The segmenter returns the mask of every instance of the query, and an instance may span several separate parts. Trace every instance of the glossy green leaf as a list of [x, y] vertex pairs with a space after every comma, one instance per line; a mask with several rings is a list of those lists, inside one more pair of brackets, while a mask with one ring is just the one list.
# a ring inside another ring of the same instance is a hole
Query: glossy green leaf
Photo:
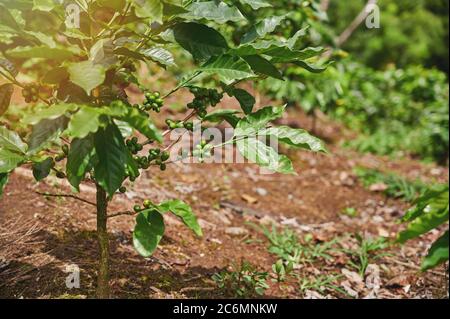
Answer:
[[145, 210], [137, 215], [136, 221], [136, 225], [133, 234], [133, 244], [137, 252], [142, 256], [146, 258], [152, 256], [156, 249], [164, 234], [165, 230], [164, 220], [162, 215], [156, 210]]
[[280, 24], [283, 20], [287, 19], [285, 15], [281, 16], [275, 16], [267, 18], [259, 22], [254, 26], [242, 37], [241, 42], [243, 44], [251, 42], [259, 38], [263, 38], [268, 34], [273, 32]]
[[229, 55], [222, 55], [220, 56], [211, 58], [208, 62], [203, 65], [199, 70], [205, 73], [218, 76], [220, 80], [226, 84], [232, 84], [233, 82], [249, 78], [256, 76], [252, 71], [248, 63], [244, 60], [238, 57]]
[[137, 16], [141, 18], [146, 18], [151, 19], [151, 21], [162, 23], [163, 15], [163, 2], [160, 0], [131, 0], [134, 4], [136, 15]]
[[259, 136], [265, 135], [270, 136], [277, 138], [280, 142], [299, 148], [310, 150], [314, 152], [327, 152], [321, 140], [311, 135], [307, 131], [300, 129], [296, 129], [286, 126], [280, 126], [276, 127], [268, 128], [258, 131]]
[[0, 126], [0, 149], [4, 149], [23, 154], [27, 152], [27, 146], [16, 132], [8, 130], [5, 126]]
[[187, 227], [193, 231], [197, 236], [203, 236], [202, 229], [198, 223], [197, 219], [190, 206], [184, 202], [180, 200], [173, 200], [162, 203], [157, 208], [162, 212], [170, 212], [181, 219]]
[[188, 8], [188, 12], [180, 16], [183, 18], [189, 20], [204, 20], [202, 19], [213, 21], [220, 24], [223, 24], [227, 22], [238, 22], [245, 21], [245, 18], [239, 10], [234, 6], [228, 6], [225, 2], [209, 1], [204, 2], [193, 2]]
[[0, 149], [0, 174], [4, 173], [8, 173], [17, 167], [25, 158], [23, 155], [16, 153], [9, 151], [11, 150], [4, 149]]
[[256, 102], [255, 98], [248, 92], [246, 90], [238, 88], [234, 88], [234, 89], [229, 92], [229, 93], [237, 99], [240, 104], [241, 107], [245, 114], [249, 114], [251, 113]]
[[96, 65], [89, 61], [82, 61], [84, 62], [73, 63], [69, 65], [68, 70], [70, 77], [71, 82], [83, 88], [88, 95], [90, 94], [92, 90], [103, 83], [105, 79], [105, 75], [106, 69], [101, 65]]
[[128, 123], [132, 127], [138, 131], [143, 134], [148, 138], [157, 141], [162, 142], [162, 138], [161, 134], [154, 124], [150, 120], [147, 115], [135, 108], [129, 108], [129, 113], [125, 116], [120, 118], [120, 120]]
[[261, 8], [265, 8], [272, 7], [272, 4], [264, 0], [238, 0], [243, 4], [245, 4], [249, 5], [252, 9], [257, 10]]
[[433, 244], [428, 253], [428, 254], [424, 260], [421, 267], [422, 271], [425, 271], [435, 267], [449, 260], [449, 231], [447, 230], [442, 237], [441, 237]]
[[53, 0], [33, 0], [33, 10], [46, 11], [50, 11], [54, 9], [56, 5], [56, 2]]
[[244, 56], [243, 58], [250, 66], [253, 71], [258, 74], [275, 78], [281, 80], [283, 80], [283, 76], [277, 68], [271, 62], [259, 55], [247, 55], [249, 56]]
[[263, 142], [256, 138], [252, 137], [249, 137], [244, 139], [241, 138], [237, 140], [236, 144], [240, 154], [250, 161], [257, 164], [262, 167], [275, 172], [286, 174], [295, 174], [291, 160], [284, 155], [278, 154], [272, 147], [268, 146]]
[[235, 115], [240, 112], [235, 110], [227, 109], [219, 109], [214, 111], [207, 114], [203, 119], [204, 123], [205, 122], [219, 123], [223, 121], [227, 121], [232, 127], [235, 127], [239, 121], [240, 119]]
[[25, 47], [17, 47], [7, 52], [8, 56], [15, 58], [42, 58], [55, 61], [62, 61], [71, 59], [74, 55], [74, 53], [68, 49], [58, 48], [53, 48], [46, 46], [39, 46], [33, 47], [27, 46]]
[[269, 106], [261, 109], [254, 113], [248, 115], [238, 123], [237, 127], [235, 131], [235, 136], [242, 136], [255, 135], [257, 132], [266, 127], [267, 124], [272, 121], [281, 117], [284, 111], [285, 107], [273, 107]]
[[91, 133], [97, 132], [101, 124], [100, 117], [102, 113], [100, 109], [86, 106], [84, 106], [76, 113], [71, 117], [68, 127], [67, 133], [73, 138], [78, 138], [82, 139]]
[[90, 135], [85, 138], [81, 139], [74, 139], [71, 143], [67, 161], [66, 170], [66, 174], [69, 182], [75, 189], [79, 190], [79, 186], [81, 182], [84, 178], [89, 169], [93, 166], [92, 160], [95, 154], [94, 147], [94, 143], [92, 135]]
[[315, 65], [311, 63], [304, 61], [298, 60], [300, 61], [295, 61], [293, 62], [294, 64], [303, 68], [307, 70], [312, 73], [321, 73], [325, 71], [329, 65], [331, 63], [324, 65]]
[[47, 144], [47, 143], [56, 138], [63, 132], [66, 130], [69, 120], [66, 116], [62, 116], [55, 119], [45, 119], [41, 121], [37, 124], [33, 126], [31, 135], [28, 142], [29, 148], [28, 152], [32, 154], [44, 148]]
[[61, 103], [63, 104], [57, 104], [47, 107], [39, 109], [39, 111], [34, 112], [25, 116], [22, 121], [25, 124], [34, 125], [45, 119], [46, 120], [51, 120], [56, 119], [64, 115], [69, 115], [69, 113], [77, 110], [80, 106], [76, 104], [67, 104]]
[[116, 191], [121, 187], [126, 175], [125, 170], [129, 152], [124, 142], [120, 131], [115, 124], [110, 124], [105, 128], [101, 128], [94, 136], [94, 143], [98, 161], [94, 167], [95, 179], [109, 195], [112, 198]]
[[175, 61], [173, 56], [172, 53], [167, 50], [163, 48], [157, 47], [146, 49], [140, 52], [146, 58], [155, 62], [164, 67], [168, 67], [175, 66]]
[[406, 229], [398, 235], [397, 242], [403, 243], [408, 240], [422, 235], [435, 228], [436, 228], [449, 220], [449, 193], [447, 187], [446, 191], [440, 193], [433, 197], [428, 197], [424, 202], [420, 202], [413, 210], [419, 210], [411, 214], [416, 217], [410, 221]]
[[40, 181], [44, 179], [49, 175], [54, 164], [54, 162], [52, 158], [49, 157], [41, 161], [35, 163], [34, 162], [32, 167], [33, 171], [33, 175], [36, 180], [36, 181]]
[[226, 40], [219, 32], [207, 26], [196, 23], [179, 23], [173, 28], [174, 38], [182, 47], [193, 55], [194, 59], [202, 61], [206, 60], [213, 56], [217, 56], [226, 52], [229, 48]]

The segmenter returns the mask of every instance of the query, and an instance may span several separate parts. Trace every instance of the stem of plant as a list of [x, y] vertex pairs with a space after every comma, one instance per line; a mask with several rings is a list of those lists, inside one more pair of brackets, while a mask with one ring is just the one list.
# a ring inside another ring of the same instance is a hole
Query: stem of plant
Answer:
[[108, 203], [107, 200], [107, 195], [101, 186], [97, 184], [97, 232], [99, 248], [99, 263], [98, 267], [97, 290], [97, 298], [102, 299], [106, 299], [110, 298], [110, 288], [109, 284], [110, 276], [110, 267], [109, 244], [109, 240], [107, 228], [107, 219], [108, 221], [107, 210]]

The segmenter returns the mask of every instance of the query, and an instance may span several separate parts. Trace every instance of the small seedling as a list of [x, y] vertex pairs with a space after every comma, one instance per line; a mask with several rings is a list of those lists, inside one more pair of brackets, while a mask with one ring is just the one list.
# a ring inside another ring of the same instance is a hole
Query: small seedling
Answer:
[[266, 281], [269, 275], [267, 272], [258, 271], [255, 266], [246, 261], [242, 261], [239, 266], [234, 265], [232, 271], [224, 271], [214, 274], [212, 278], [223, 292], [228, 295], [228, 294], [238, 298], [248, 298], [258, 296], [263, 296], [265, 292], [269, 287]]

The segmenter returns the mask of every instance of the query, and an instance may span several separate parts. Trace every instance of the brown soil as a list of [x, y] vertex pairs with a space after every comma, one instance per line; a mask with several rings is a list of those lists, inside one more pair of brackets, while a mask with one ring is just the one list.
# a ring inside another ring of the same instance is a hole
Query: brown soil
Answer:
[[[420, 178], [426, 181], [448, 182], [448, 170], [412, 160], [394, 160], [342, 150], [334, 142], [329, 146], [330, 154], [323, 155], [287, 150], [298, 171], [298, 176], [260, 175], [257, 167], [249, 164], [171, 165], [167, 172], [151, 169], [129, 188], [128, 195], [118, 195], [110, 205], [110, 212], [126, 210], [146, 198], [156, 202], [179, 197], [191, 204], [204, 229], [205, 237], [198, 239], [176, 219], [166, 216], [167, 231], [160, 247], [154, 257], [147, 259], [140, 257], [132, 248], [131, 231], [135, 223], [132, 216], [122, 216], [109, 221], [111, 243], [112, 269], [112, 293], [114, 298], [225, 298], [233, 296], [219, 290], [210, 278], [214, 273], [229, 269], [232, 264], [246, 260], [268, 272], [277, 258], [268, 252], [268, 240], [250, 225], [270, 221], [294, 229], [302, 239], [306, 234], [312, 234], [314, 243], [322, 243], [338, 237], [347, 248], [355, 245], [354, 234], [358, 233], [366, 237], [388, 236], [394, 239], [401, 226], [396, 222], [410, 205], [401, 200], [387, 198], [381, 194], [364, 189], [352, 171], [355, 166], [366, 166], [394, 172], [412, 179]], [[0, 298], [90, 298], [95, 296], [97, 246], [95, 232], [95, 216], [93, 207], [70, 198], [42, 197], [35, 192], [70, 193], [70, 187], [53, 178], [38, 184], [32, 180], [30, 169], [17, 169], [12, 175], [0, 203]], [[380, 298], [438, 298], [447, 296], [446, 279], [447, 272], [441, 267], [425, 274], [419, 273], [420, 260], [439, 233], [433, 233], [401, 247], [397, 246], [388, 249], [389, 255], [369, 262], [379, 269], [380, 286], [374, 296]], [[316, 263], [304, 265], [298, 272], [300, 278], [314, 278], [321, 274], [342, 274], [342, 269], [355, 270], [348, 266], [349, 257], [339, 252], [330, 260], [318, 259]], [[268, 280], [270, 287], [265, 296], [280, 298], [329, 297], [347, 297], [334, 290], [320, 292], [300, 291], [296, 278], [280, 284]], [[328, 141], [337, 142], [345, 130], [321, 117], [318, 127], [318, 134]], [[66, 289], [66, 266], [77, 264], [81, 270], [81, 289]], [[300, 127], [309, 127], [311, 119], [291, 109], [282, 123]], [[338, 284], [349, 282], [360, 298], [374, 295], [366, 277], [362, 287], [343, 275]], [[92, 201], [96, 198], [93, 185], [84, 185], [82, 197]], [[348, 207], [357, 208], [359, 215], [353, 218], [343, 215], [342, 210]], [[231, 226], [245, 229], [244, 235], [228, 235]]]

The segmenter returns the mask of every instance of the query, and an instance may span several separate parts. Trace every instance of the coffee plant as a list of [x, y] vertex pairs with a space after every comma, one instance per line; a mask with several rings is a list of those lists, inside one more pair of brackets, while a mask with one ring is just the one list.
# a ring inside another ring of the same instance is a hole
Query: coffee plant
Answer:
[[[281, 65], [294, 64], [311, 70], [315, 67], [309, 60], [321, 53], [321, 49], [306, 47], [302, 44], [303, 31], [296, 32], [294, 37], [286, 38], [274, 35], [288, 16], [267, 16], [262, 14], [248, 20], [240, 10], [255, 11], [272, 6], [268, 1], [258, 0], [221, 1], [147, 0], [81, 0], [73, 1], [31, 0], [1, 0], [0, 5], [0, 73], [3, 83], [0, 87], [0, 192], [5, 185], [11, 172], [19, 166], [30, 167], [36, 180], [40, 181], [51, 175], [67, 180], [76, 192], [84, 182], [96, 186], [97, 231], [99, 247], [97, 298], [109, 298], [109, 245], [107, 223], [109, 219], [123, 215], [136, 215], [136, 224], [133, 234], [133, 244], [139, 254], [147, 258], [154, 253], [165, 232], [163, 214], [172, 213], [196, 234], [201, 237], [202, 231], [191, 208], [181, 200], [173, 199], [159, 204], [147, 199], [125, 212], [108, 212], [108, 205], [116, 194], [127, 192], [126, 185], [140, 177], [144, 170], [155, 169], [166, 170], [172, 161], [170, 152], [175, 143], [167, 144], [164, 139], [172, 130], [184, 128], [189, 132], [194, 128], [190, 120], [196, 117], [204, 122], [226, 121], [235, 128], [234, 135], [227, 143], [234, 144], [243, 156], [265, 168], [280, 173], [295, 174], [291, 160], [264, 143], [259, 137], [270, 137], [284, 144], [316, 152], [325, 152], [322, 142], [305, 131], [284, 126], [276, 128], [269, 123], [283, 115], [284, 107], [267, 107], [254, 111], [255, 99], [251, 94], [237, 85], [242, 82], [274, 77], [282, 78]], [[189, 112], [183, 121], [166, 120], [167, 130], [161, 133], [152, 120], [165, 106], [165, 99], [180, 90], [190, 91], [195, 98], [187, 106]], [[181, 75], [179, 83], [167, 92], [159, 92], [143, 84], [139, 72], [146, 65], [153, 64]], [[234, 97], [244, 111], [218, 109], [211, 113], [225, 95]], [[26, 104], [18, 113], [10, 105], [14, 89], [20, 90]], [[192, 56], [191, 67], [178, 67], [174, 58], [181, 49]], [[142, 104], [130, 104], [127, 90], [130, 86], [139, 89], [144, 99]], [[202, 141], [189, 156], [201, 157], [215, 149], [206, 141]], [[222, 34], [224, 26], [245, 30], [238, 40], [231, 43], [229, 33]], [[208, 78], [215, 87], [204, 87], [194, 81]]]
[[445, 231], [440, 238], [436, 240], [430, 248], [427, 255], [422, 262], [422, 270], [425, 271], [435, 267], [449, 260], [449, 232], [448, 228], [449, 216], [449, 189], [448, 185], [439, 185], [430, 188], [419, 198], [415, 201], [415, 206], [408, 211], [401, 221], [408, 224], [405, 230], [398, 235], [397, 242], [404, 243], [409, 240], [419, 237], [433, 230], [442, 228]]

